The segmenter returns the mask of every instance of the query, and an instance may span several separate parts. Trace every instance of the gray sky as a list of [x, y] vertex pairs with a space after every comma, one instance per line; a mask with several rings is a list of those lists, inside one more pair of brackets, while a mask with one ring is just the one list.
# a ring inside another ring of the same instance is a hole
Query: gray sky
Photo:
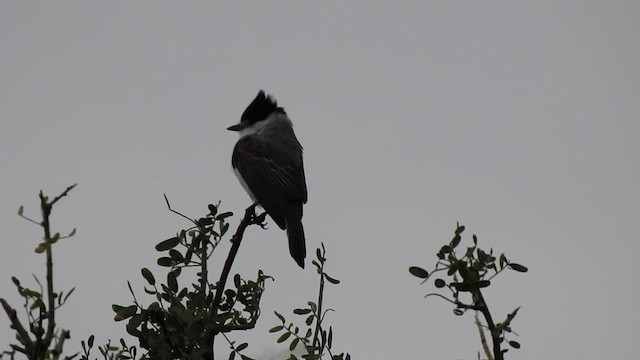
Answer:
[[[402, 5], [370, 2], [282, 4], [142, 2], [39, 2], [5, 1], [0, 4], [0, 220], [0, 295], [20, 305], [9, 276], [15, 275], [31, 285], [31, 272], [44, 273], [43, 258], [32, 251], [41, 237], [40, 229], [15, 216], [18, 205], [25, 204], [27, 214], [37, 218], [37, 191], [55, 195], [74, 182], [81, 184], [54, 210], [55, 229], [63, 233], [77, 227], [78, 235], [55, 246], [57, 288], [78, 287], [59, 317], [61, 327], [71, 329], [70, 351], [92, 332], [101, 340], [124, 336], [124, 325], [113, 323], [110, 303], [128, 304], [127, 279], [140, 289], [142, 265], [157, 270], [153, 245], [189, 225], [166, 210], [162, 194], [167, 193], [174, 207], [195, 217], [204, 214], [207, 204], [221, 200], [223, 208], [240, 214], [250, 202], [230, 170], [230, 154], [238, 135], [224, 130], [236, 121], [260, 88], [269, 91], [285, 107], [304, 146], [309, 197], [304, 219], [310, 256], [322, 240], [328, 248], [328, 271], [343, 282], [327, 291], [326, 303], [337, 310], [327, 318], [334, 326], [334, 347], [360, 359], [474, 359], [480, 346], [472, 316], [455, 317], [447, 303], [422, 297], [431, 290], [406, 272], [410, 265], [432, 266], [437, 249], [450, 238], [458, 220], [479, 237], [481, 245], [505, 252], [531, 269], [527, 274], [507, 273], [494, 283], [486, 297], [499, 319], [518, 305], [523, 306], [514, 323], [523, 349], [508, 354], [517, 359], [628, 359], [640, 357], [636, 281], [640, 204], [639, 119], [640, 8], [636, 2], [406, 2]], [[271, 311], [286, 312], [316, 296], [316, 273], [310, 265], [302, 272], [289, 256], [284, 233], [272, 225], [270, 231], [249, 230], [233, 270], [249, 276], [261, 269], [276, 278], [265, 294], [259, 328], [233, 337], [251, 342], [248, 354], [261, 357], [281, 351], [267, 329], [279, 323]], [[6, 349], [12, 337], [5, 314], [0, 314], [0, 348]], [[214, 258], [222, 263], [228, 244]]]

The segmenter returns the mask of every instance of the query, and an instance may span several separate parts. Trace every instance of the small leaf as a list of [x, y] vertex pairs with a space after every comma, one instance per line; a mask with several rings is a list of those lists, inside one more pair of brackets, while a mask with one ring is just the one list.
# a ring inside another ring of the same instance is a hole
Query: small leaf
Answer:
[[37, 253], [43, 253], [47, 248], [47, 244], [43, 242], [44, 243], [41, 243], [36, 247], [34, 251]]
[[154, 276], [150, 270], [146, 268], [143, 268], [141, 269], [142, 275], [149, 284], [153, 286], [154, 284], [155, 286], [155, 280]]
[[514, 263], [509, 263], [508, 266], [515, 271], [524, 273], [528, 271], [528, 268], [520, 264]]
[[409, 268], [409, 272], [413, 275], [419, 278], [425, 279], [428, 278], [429, 275], [427, 271], [422, 268], [416, 266], [412, 266]]
[[236, 349], [236, 351], [240, 352], [241, 351], [248, 347], [248, 343], [243, 343], [239, 345], [238, 345]]
[[66, 301], [75, 290], [75, 287], [73, 287], [64, 297], [62, 301], [65, 302], [66, 302]]
[[515, 341], [508, 341], [509, 345], [514, 348], [517, 349], [519, 349], [521, 345], [520, 346], [519, 342]]
[[272, 333], [281, 331], [284, 327], [280, 325], [278, 326], [276, 326], [270, 329], [269, 332]]
[[293, 312], [294, 314], [299, 315], [303, 315], [311, 313], [311, 310], [309, 309], [294, 309]]
[[181, 263], [184, 261], [184, 257], [183, 256], [179, 251], [174, 249], [170, 249], [169, 252], [169, 256], [177, 262]]
[[67, 237], [71, 237], [75, 235], [76, 231], [76, 228], [74, 228], [67, 236]]
[[446, 284], [444, 280], [442, 279], [436, 279], [434, 285], [435, 283], [436, 288], [443, 288]]
[[299, 341], [299, 338], [294, 338], [294, 339], [291, 343], [289, 347], [290, 351], [293, 351], [296, 347]]
[[285, 323], [285, 318], [277, 312], [275, 311], [274, 310], [275, 315], [280, 319], [282, 323]]
[[21, 205], [20, 206], [18, 210], [18, 215], [21, 216], [23, 215], [24, 207], [25, 206]]
[[92, 348], [94, 343], [95, 337], [94, 335], [91, 335], [88, 340], [88, 344], [89, 348]]
[[229, 356], [229, 360], [234, 360], [235, 358], [236, 353], [235, 352], [231, 352]]
[[207, 217], [203, 218], [200, 218], [197, 222], [199, 227], [205, 227], [205, 226], [213, 224], [214, 220], [214, 219]]
[[169, 287], [170, 290], [175, 293], [176, 292], [178, 291], [178, 286], [177, 277], [175, 273], [173, 272], [169, 272], [167, 275], [167, 283]]
[[121, 321], [131, 317], [132, 316], [136, 314], [137, 310], [137, 306], [136, 305], [132, 305], [122, 309], [115, 315], [114, 320], [117, 321]]
[[277, 343], [281, 343], [285, 341], [291, 334], [292, 333], [287, 332], [282, 335], [277, 339]]
[[502, 253], [499, 258], [499, 260], [500, 268], [502, 269], [507, 262], [506, 256]]
[[461, 240], [461, 239], [460, 235], [456, 234], [453, 239], [452, 239], [450, 244], [451, 248], [454, 248], [458, 246]]
[[340, 283], [340, 281], [331, 277], [327, 274], [325, 272], [324, 276], [326, 280], [332, 284], [336, 285]]
[[220, 214], [219, 213], [216, 217], [216, 220], [222, 220], [229, 217], [233, 215], [233, 213], [231, 212], [225, 212]]
[[178, 245], [180, 242], [180, 238], [178, 237], [172, 237], [172, 238], [165, 240], [161, 242], [156, 245], [156, 250], [159, 251], [163, 251], [171, 249]]
[[168, 267], [172, 266], [173, 264], [173, 260], [169, 257], [160, 257], [162, 258], [158, 258], [157, 263], [159, 266]]

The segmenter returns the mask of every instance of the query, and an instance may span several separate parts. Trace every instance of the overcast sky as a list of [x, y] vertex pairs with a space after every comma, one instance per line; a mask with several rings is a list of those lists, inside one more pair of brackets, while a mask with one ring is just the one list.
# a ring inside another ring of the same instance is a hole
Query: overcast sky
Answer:
[[[456, 318], [446, 302], [423, 296], [434, 288], [407, 274], [409, 265], [433, 266], [439, 246], [450, 240], [457, 220], [479, 237], [481, 246], [490, 247], [531, 268], [527, 274], [507, 273], [495, 280], [485, 296], [498, 319], [517, 306], [523, 306], [513, 324], [523, 348], [508, 354], [515, 359], [640, 359], [637, 264], [640, 205], [640, 79], [640, 6], [635, 1], [517, 2], [307, 2], [269, 3], [229, 2], [222, 6], [206, 2], [44, 2], [2, 1], [0, 9], [0, 294], [17, 307], [21, 304], [9, 277], [15, 275], [32, 286], [31, 272], [44, 277], [44, 258], [32, 251], [42, 237], [40, 229], [15, 215], [20, 204], [31, 217], [38, 217], [38, 190], [54, 196], [73, 182], [80, 185], [54, 209], [54, 229], [63, 233], [77, 227], [78, 235], [55, 246], [56, 288], [78, 288], [59, 316], [59, 325], [72, 331], [67, 350], [79, 350], [79, 341], [94, 333], [100, 342], [125, 336], [123, 324], [112, 322], [111, 303], [128, 304], [127, 279], [139, 290], [143, 284], [139, 269], [145, 265], [156, 272], [154, 245], [190, 225], [167, 211], [162, 194], [167, 193], [175, 208], [194, 217], [204, 215], [207, 204], [222, 200], [222, 208], [235, 212], [234, 226], [250, 201], [230, 170], [230, 155], [238, 135], [227, 131], [261, 88], [274, 95], [288, 111], [304, 149], [309, 198], [304, 218], [309, 256], [324, 241], [328, 251], [328, 271], [343, 282], [326, 290], [326, 304], [337, 311], [327, 316], [334, 329], [334, 347], [359, 359], [475, 359], [481, 344], [471, 314]], [[259, 268], [277, 279], [266, 287], [258, 329], [231, 337], [252, 343], [246, 354], [263, 359], [283, 349], [266, 330], [279, 323], [272, 310], [285, 313], [316, 297], [317, 280], [313, 266], [301, 271], [289, 256], [285, 234], [273, 225], [268, 231], [252, 228], [247, 233], [233, 270], [252, 277]], [[0, 314], [0, 349], [6, 349], [13, 338], [5, 314]], [[219, 265], [226, 256], [227, 243], [213, 259]], [[226, 357], [227, 349], [221, 345], [216, 352]]]

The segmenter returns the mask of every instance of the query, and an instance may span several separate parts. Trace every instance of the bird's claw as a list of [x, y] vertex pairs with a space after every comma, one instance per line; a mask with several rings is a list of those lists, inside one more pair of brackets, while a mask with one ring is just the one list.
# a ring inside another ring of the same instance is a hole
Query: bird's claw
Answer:
[[254, 213], [254, 222], [264, 230], [266, 230], [267, 229], [266, 218], [267, 213], [265, 212], [257, 216], [256, 217]]

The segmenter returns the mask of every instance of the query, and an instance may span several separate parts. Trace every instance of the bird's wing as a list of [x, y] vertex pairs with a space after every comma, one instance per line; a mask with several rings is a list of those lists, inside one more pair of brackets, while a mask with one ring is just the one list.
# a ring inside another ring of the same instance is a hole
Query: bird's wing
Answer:
[[297, 161], [288, 154], [284, 153], [280, 148], [268, 142], [262, 141], [252, 136], [246, 136], [238, 141], [234, 149], [232, 160], [233, 167], [238, 171], [258, 202], [280, 227], [284, 229], [286, 208], [289, 203], [306, 203], [307, 193], [302, 160]]

